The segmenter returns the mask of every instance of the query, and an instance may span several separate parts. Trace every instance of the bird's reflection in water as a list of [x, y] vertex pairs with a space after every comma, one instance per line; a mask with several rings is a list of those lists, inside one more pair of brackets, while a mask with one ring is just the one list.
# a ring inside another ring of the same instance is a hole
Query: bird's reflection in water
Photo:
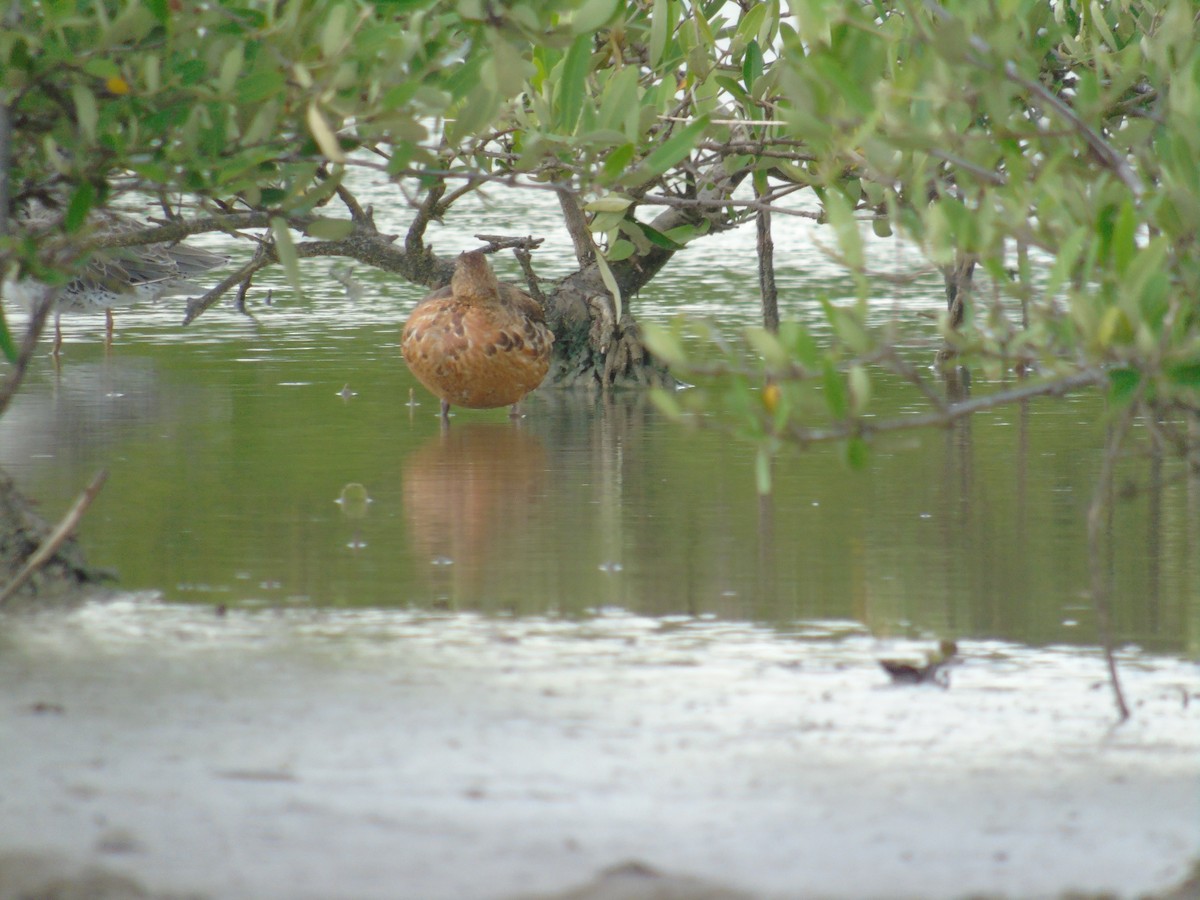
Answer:
[[519, 559], [527, 555], [513, 552], [521, 541], [532, 539], [526, 526], [546, 486], [547, 458], [541, 440], [516, 426], [499, 424], [454, 424], [405, 459], [402, 480], [405, 515], [415, 556], [428, 565], [435, 604], [491, 605], [502, 598], [504, 583], [513, 584], [512, 574], [502, 561], [509, 556]]

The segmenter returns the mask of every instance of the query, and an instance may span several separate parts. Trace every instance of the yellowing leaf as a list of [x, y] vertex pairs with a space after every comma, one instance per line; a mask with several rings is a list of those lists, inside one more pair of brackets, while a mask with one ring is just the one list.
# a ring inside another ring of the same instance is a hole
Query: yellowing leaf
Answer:
[[302, 285], [297, 252], [286, 223], [284, 219], [276, 217], [271, 219], [271, 228], [275, 241], [275, 246], [279, 259], [289, 283], [298, 296], [302, 294]]
[[354, 224], [350, 220], [326, 218], [320, 218], [309, 223], [305, 228], [306, 234], [319, 239], [334, 241], [341, 240], [349, 236], [354, 231]]
[[95, 141], [98, 118], [98, 111], [95, 98], [91, 91], [83, 84], [77, 83], [72, 86], [72, 98], [75, 108], [77, 121], [82, 132], [89, 141]]
[[633, 203], [633, 199], [620, 195], [612, 194], [592, 201], [585, 205], [584, 209], [590, 212], [613, 213], [622, 213]]
[[856, 364], [850, 367], [848, 371], [849, 398], [852, 412], [856, 415], [861, 415], [866, 409], [869, 403], [871, 392], [870, 379], [864, 367]]
[[1133, 340], [1134, 332], [1128, 317], [1120, 307], [1112, 306], [1105, 310], [1101, 318], [1097, 333], [1097, 340], [1101, 346], [1106, 348], [1115, 343], [1127, 344]]
[[331, 162], [344, 162], [345, 158], [335, 134], [316, 105], [315, 100], [308, 105], [306, 116], [308, 127], [319, 149]]
[[239, 41], [224, 56], [221, 63], [217, 83], [218, 91], [223, 95], [227, 95], [232, 92], [242, 71], [244, 60], [244, 46]]
[[789, 357], [778, 337], [773, 333], [760, 326], [749, 327], [745, 330], [746, 338], [751, 345], [763, 358], [767, 365], [773, 368], [782, 368], [788, 365]]
[[622, 314], [622, 297], [620, 289], [612, 272], [602, 254], [597, 252], [595, 259], [602, 279], [612, 298], [614, 309], [614, 318], [619, 321]]

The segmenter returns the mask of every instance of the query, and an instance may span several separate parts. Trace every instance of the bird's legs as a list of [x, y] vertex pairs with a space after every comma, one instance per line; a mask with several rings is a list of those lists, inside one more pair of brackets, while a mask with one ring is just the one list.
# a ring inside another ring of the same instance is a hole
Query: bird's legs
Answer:
[[60, 314], [55, 313], [55, 323], [54, 340], [51, 353], [51, 356], [57, 361], [60, 355], [62, 343], [61, 320]]
[[106, 324], [106, 329], [105, 350], [111, 349], [114, 327], [114, 318], [111, 308], [105, 308]]

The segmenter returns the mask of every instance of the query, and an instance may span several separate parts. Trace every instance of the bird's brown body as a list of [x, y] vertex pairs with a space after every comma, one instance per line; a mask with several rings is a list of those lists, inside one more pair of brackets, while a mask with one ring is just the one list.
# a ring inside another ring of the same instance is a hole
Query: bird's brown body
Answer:
[[443, 415], [450, 405], [472, 408], [492, 408], [513, 405], [541, 384], [548, 371], [553, 338], [538, 302], [513, 286], [499, 283], [481, 252], [476, 251], [460, 255], [450, 285], [430, 293], [413, 311], [402, 331], [401, 352], [412, 373], [423, 385], [442, 400]]

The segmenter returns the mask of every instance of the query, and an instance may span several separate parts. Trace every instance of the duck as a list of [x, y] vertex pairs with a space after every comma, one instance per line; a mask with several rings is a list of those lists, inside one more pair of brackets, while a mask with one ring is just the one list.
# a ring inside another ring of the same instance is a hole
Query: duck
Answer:
[[402, 331], [401, 354], [415, 378], [441, 401], [441, 420], [448, 421], [450, 406], [483, 409], [511, 406], [513, 418], [519, 415], [519, 401], [542, 384], [549, 367], [554, 336], [546, 324], [543, 307], [521, 289], [498, 281], [482, 250], [463, 252], [458, 258], [449, 284], [428, 294], [412, 311]]
[[[62, 345], [61, 314], [66, 313], [104, 311], [106, 319], [106, 347], [111, 345], [114, 325], [112, 309], [193, 290], [190, 278], [204, 274], [227, 263], [229, 257], [180, 242], [106, 248], [96, 251], [81, 274], [58, 290], [54, 305], [55, 332], [52, 356], [58, 357]], [[90, 215], [88, 223], [97, 237], [143, 230], [151, 225], [108, 210], [97, 210]], [[43, 203], [31, 202], [18, 211], [16, 219], [21, 227], [35, 233], [45, 233], [60, 226], [61, 214]], [[5, 279], [3, 286], [4, 295], [32, 310], [53, 288], [32, 278]]]

